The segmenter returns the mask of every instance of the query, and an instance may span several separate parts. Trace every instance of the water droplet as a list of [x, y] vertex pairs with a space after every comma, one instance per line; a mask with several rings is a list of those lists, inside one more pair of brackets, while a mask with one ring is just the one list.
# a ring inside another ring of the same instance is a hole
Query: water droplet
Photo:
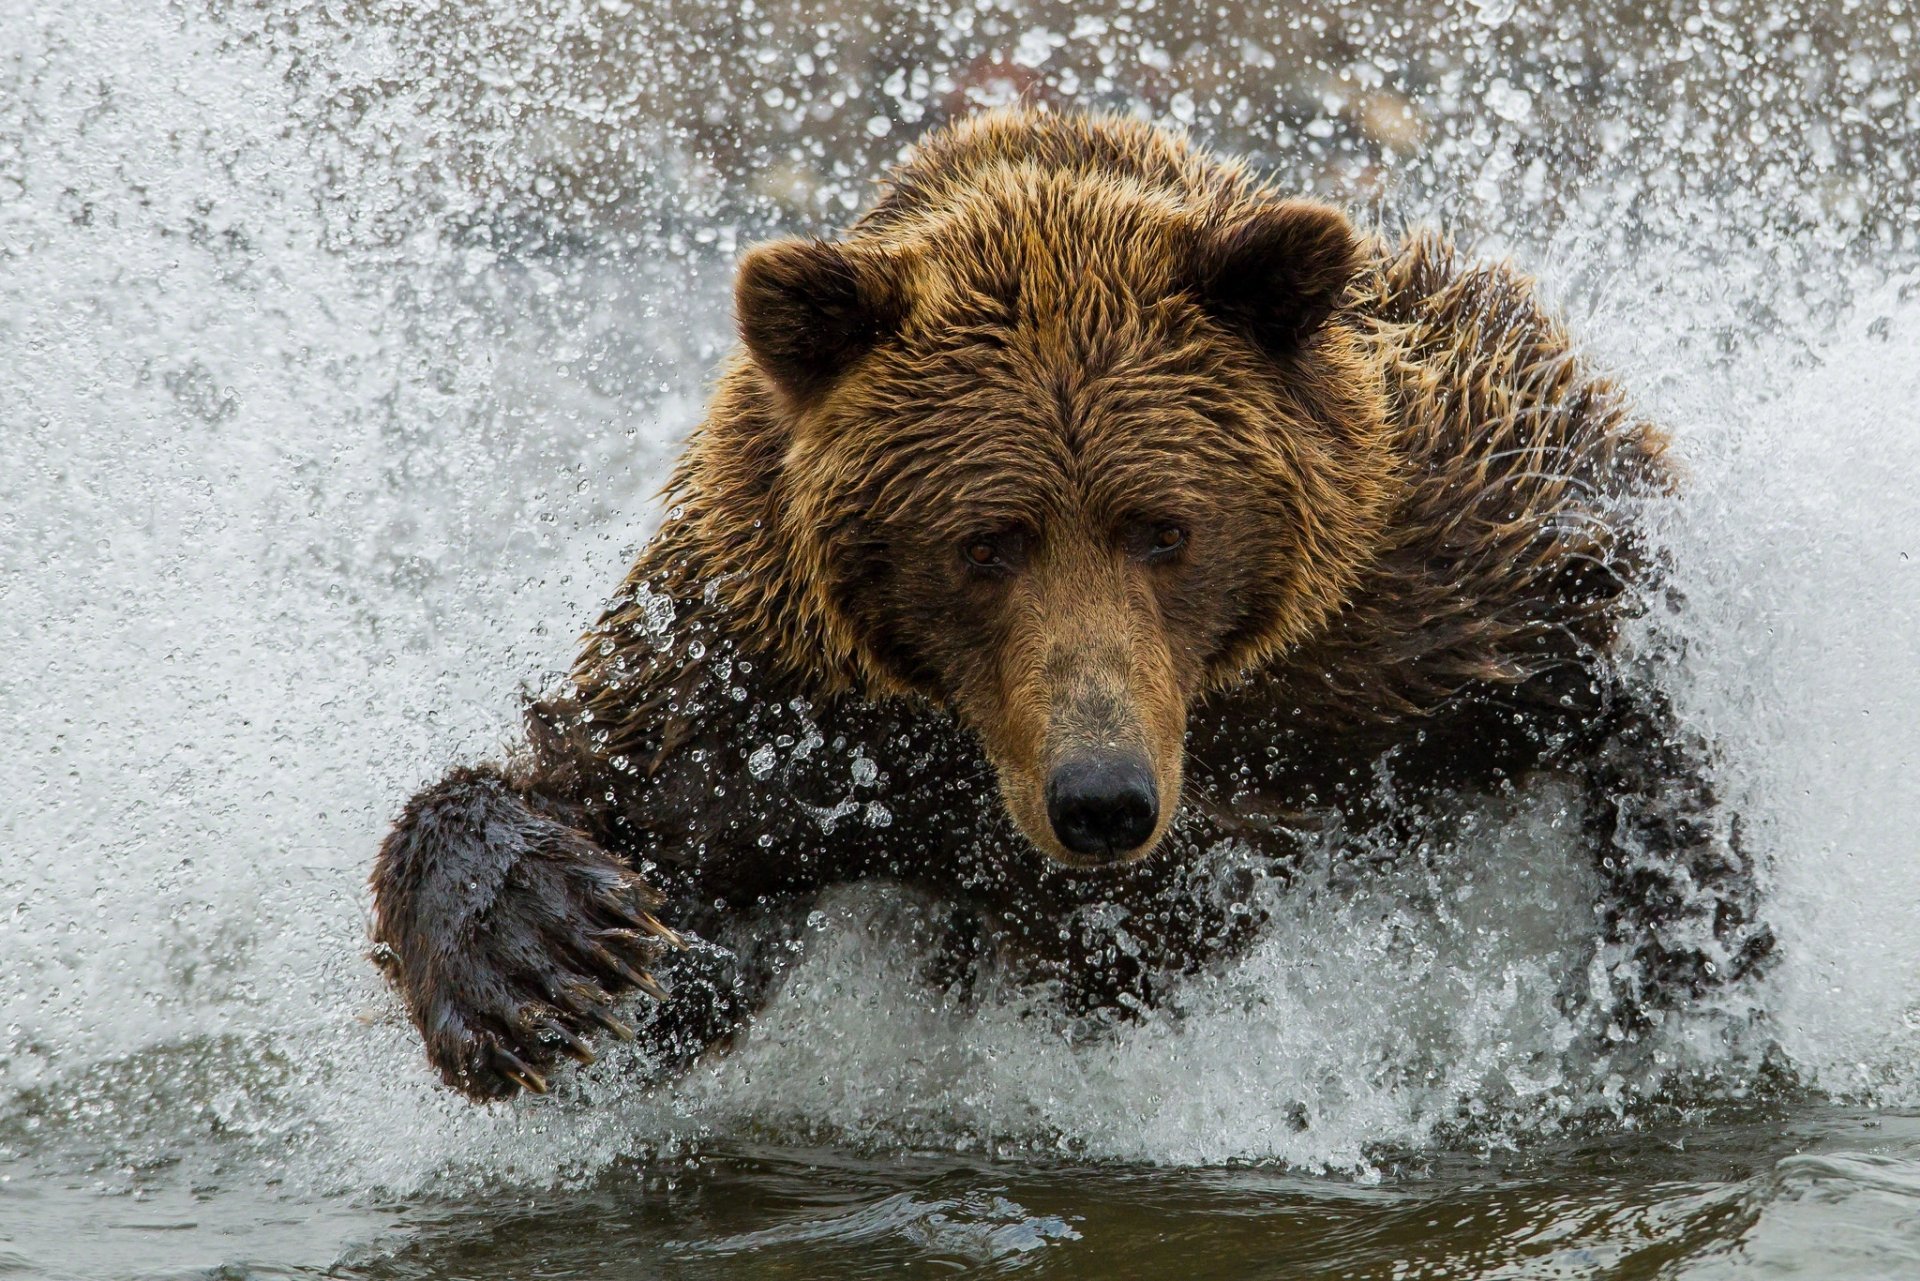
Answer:
[[1045, 27], [1035, 27], [1022, 34], [1010, 58], [1016, 65], [1033, 68], [1038, 68], [1050, 59], [1055, 48], [1064, 43], [1064, 39]]
[[762, 745], [751, 754], [747, 763], [750, 774], [756, 779], [765, 779], [771, 774], [777, 762], [777, 755], [772, 745]]
[[1501, 118], [1513, 123], [1524, 123], [1533, 115], [1533, 97], [1528, 91], [1513, 84], [1504, 78], [1496, 78], [1488, 85], [1485, 97], [1488, 107]]
[[1476, 20], [1485, 26], [1496, 27], [1503, 25], [1513, 17], [1517, 7], [1517, 0], [1470, 0], [1476, 10]]

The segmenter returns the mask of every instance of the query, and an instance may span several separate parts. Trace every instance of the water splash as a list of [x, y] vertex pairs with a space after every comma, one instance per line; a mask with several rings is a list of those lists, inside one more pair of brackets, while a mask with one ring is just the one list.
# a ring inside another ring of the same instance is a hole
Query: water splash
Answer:
[[[909, 131], [1002, 89], [1188, 115], [1204, 135], [1260, 154], [1298, 184], [1451, 220], [1526, 250], [1605, 357], [1679, 433], [1695, 482], [1671, 516], [1689, 646], [1674, 692], [1723, 747], [1723, 777], [1771, 866], [1785, 962], [1759, 997], [1793, 1068], [1824, 1091], [1880, 1104], [1920, 1105], [1920, 861], [1913, 857], [1919, 530], [1914, 211], [1910, 23], [1830, 13], [1772, 53], [1727, 27], [1649, 12], [1644, 44], [1623, 50], [1517, 11], [1493, 27], [1453, 6], [1231, 32], [1152, 8], [1096, 19], [1040, 3], [1011, 15], [938, 5], [870, 30], [832, 21], [805, 32], [693, 7], [527, 5], [488, 26], [395, 0], [346, 10], [289, 4], [19, 6], [0, 17], [0, 311], [0, 895], [0, 1143], [15, 1151], [70, 1147], [84, 1165], [232, 1159], [294, 1185], [355, 1190], [581, 1178], [624, 1155], [762, 1127], [855, 1143], [1063, 1149], [1083, 1156], [1184, 1164], [1260, 1158], [1355, 1170], [1459, 1128], [1541, 1125], [1596, 1104], [1630, 1118], [1638, 1086], [1704, 1072], [1737, 1091], [1754, 1065], [1711, 1010], [1647, 1048], [1631, 1075], [1580, 1047], [1552, 1003], [1587, 896], [1548, 795], [1357, 891], [1295, 894], [1256, 953], [1140, 1026], [1087, 1038], [1014, 992], [959, 1010], [910, 972], [915, 906], [873, 889], [826, 903], [810, 955], [745, 1047], [660, 1095], [641, 1091], [617, 1054], [551, 1099], [476, 1111], [439, 1092], [363, 954], [364, 868], [385, 821], [410, 789], [509, 732], [514, 687], [558, 665], [652, 520], [649, 495], [723, 345], [726, 260], [756, 229], [841, 220]], [[1422, 22], [1433, 65], [1405, 60], [1394, 23]]]

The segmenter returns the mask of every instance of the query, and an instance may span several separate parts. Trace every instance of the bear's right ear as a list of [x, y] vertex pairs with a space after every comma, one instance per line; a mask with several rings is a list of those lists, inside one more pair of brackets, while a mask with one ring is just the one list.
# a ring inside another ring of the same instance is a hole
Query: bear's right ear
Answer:
[[1203, 307], [1216, 319], [1244, 333], [1269, 350], [1284, 355], [1298, 349], [1338, 307], [1349, 284], [1363, 263], [1359, 237], [1347, 217], [1335, 208], [1312, 201], [1290, 200], [1269, 204], [1234, 224], [1201, 231], [1190, 262], [1190, 288]]
[[758, 367], [788, 396], [804, 404], [820, 394], [859, 357], [899, 325], [902, 310], [898, 289], [877, 262], [826, 241], [789, 239], [771, 242], [751, 249], [741, 261], [735, 287], [735, 309], [741, 337]]

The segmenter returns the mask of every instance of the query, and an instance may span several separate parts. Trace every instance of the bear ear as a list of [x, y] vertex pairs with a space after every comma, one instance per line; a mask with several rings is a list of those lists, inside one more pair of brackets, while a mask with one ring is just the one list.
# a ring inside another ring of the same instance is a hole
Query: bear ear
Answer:
[[878, 263], [825, 241], [789, 239], [762, 244], [750, 250], [741, 261], [735, 285], [735, 307], [741, 337], [757, 365], [786, 394], [802, 404], [824, 392], [852, 362], [898, 326], [901, 316], [898, 290]]
[[1203, 307], [1219, 321], [1240, 330], [1271, 352], [1282, 355], [1297, 350], [1337, 307], [1363, 260], [1359, 236], [1345, 215], [1333, 208], [1307, 200], [1274, 203], [1235, 223], [1201, 232], [1191, 264], [1191, 288]]

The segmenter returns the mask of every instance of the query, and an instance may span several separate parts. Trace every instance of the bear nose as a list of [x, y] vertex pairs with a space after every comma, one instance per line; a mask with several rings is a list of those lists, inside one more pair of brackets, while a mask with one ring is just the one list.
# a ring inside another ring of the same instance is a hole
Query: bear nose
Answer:
[[1052, 772], [1045, 787], [1049, 821], [1061, 844], [1077, 855], [1110, 857], [1131, 853], [1147, 841], [1158, 823], [1157, 787], [1147, 761], [1140, 755], [1107, 753], [1069, 759]]

